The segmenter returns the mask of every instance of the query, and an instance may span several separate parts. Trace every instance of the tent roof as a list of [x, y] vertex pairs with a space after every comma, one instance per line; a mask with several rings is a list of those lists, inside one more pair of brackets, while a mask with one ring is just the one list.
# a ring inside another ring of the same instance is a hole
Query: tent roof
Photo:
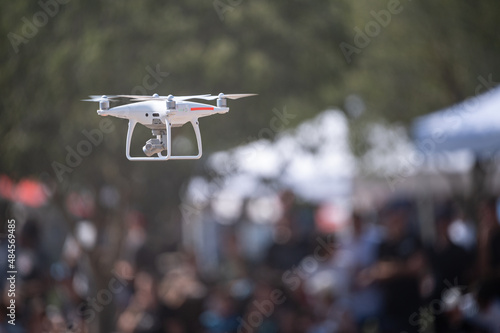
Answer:
[[473, 152], [478, 156], [487, 156], [499, 149], [500, 149], [500, 86], [499, 86], [482, 95], [468, 99], [463, 102], [437, 112], [417, 118], [414, 122], [412, 127], [413, 137], [417, 145], [429, 152], [439, 152], [452, 150], [467, 149]]

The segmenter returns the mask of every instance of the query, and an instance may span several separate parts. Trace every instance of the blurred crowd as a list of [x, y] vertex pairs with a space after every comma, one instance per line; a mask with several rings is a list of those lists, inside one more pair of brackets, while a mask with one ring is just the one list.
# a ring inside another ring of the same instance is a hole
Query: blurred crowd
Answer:
[[[103, 281], [94, 281], [95, 269], [86, 258], [85, 249], [71, 234], [64, 235], [63, 250], [51, 255], [51, 247], [59, 236], [56, 232], [47, 237], [43, 229], [49, 224], [43, 217], [27, 218], [17, 231], [17, 263], [16, 326], [7, 324], [7, 244], [3, 238], [0, 249], [0, 288], [2, 292], [0, 311], [0, 332], [92, 332], [96, 331], [133, 333], [148, 332], [199, 332], [212, 333], [235, 332], [283, 333], [372, 332], [500, 332], [500, 239], [499, 206], [496, 198], [486, 198], [477, 205], [474, 219], [467, 216], [460, 205], [451, 201], [435, 202], [429, 222], [422, 219], [413, 200], [391, 200], [372, 211], [354, 211], [344, 228], [328, 233], [319, 232], [317, 226], [317, 207], [297, 203], [291, 192], [281, 195], [282, 217], [274, 224], [256, 225], [243, 217], [231, 225], [216, 224], [216, 270], [203, 270], [200, 255], [191, 249], [181, 247], [161, 248], [149, 246], [147, 220], [137, 214], [123, 223], [126, 230], [119, 257]], [[424, 237], [422, 231], [423, 222], [433, 227]]]

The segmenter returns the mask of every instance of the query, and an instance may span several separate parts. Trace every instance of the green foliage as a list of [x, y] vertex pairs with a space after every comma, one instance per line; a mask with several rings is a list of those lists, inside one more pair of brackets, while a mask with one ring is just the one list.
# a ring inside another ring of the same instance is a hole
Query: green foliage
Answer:
[[[42, 11], [40, 3], [27, 1], [3, 2], [0, 27], [4, 44], [0, 52], [1, 119], [0, 172], [19, 177], [47, 172], [54, 177], [52, 162], [57, 161], [63, 163], [67, 153], [65, 146], [75, 147], [83, 138], [81, 130], [97, 128], [101, 119], [94, 112], [96, 106], [79, 101], [90, 94], [132, 93], [143, 86], [148, 67], [170, 73], [146, 93], [175, 94], [253, 92], [259, 97], [233, 102], [229, 115], [201, 119], [205, 153], [234, 146], [257, 136], [259, 130], [269, 126], [273, 108], [286, 108], [297, 116], [289, 127], [331, 106], [342, 106], [347, 95], [355, 93], [363, 98], [367, 106], [366, 121], [380, 118], [407, 123], [416, 116], [448, 105], [474, 94], [478, 76], [492, 74], [494, 80], [500, 80], [498, 27], [499, 2], [401, 1], [402, 11], [363, 48], [347, 63], [339, 46], [342, 41], [354, 45], [355, 27], [363, 28], [374, 19], [370, 11], [387, 10], [389, 1], [273, 1], [255, 0], [202, 2], [191, 0], [180, 2], [126, 1], [70, 1], [57, 7], [57, 13], [15, 52], [9, 33], [22, 36], [26, 18], [30, 22], [35, 14]], [[130, 181], [129, 175], [139, 175], [137, 183], [160, 179], [165, 186], [170, 186], [174, 178], [178, 180], [171, 193], [175, 195], [183, 179], [200, 167], [199, 162], [175, 162], [162, 164], [132, 163], [125, 160], [124, 151], [126, 121], [113, 119], [116, 129], [67, 177], [70, 184], [87, 183], [116, 182], [116, 178]], [[110, 176], [106, 170], [110, 166], [114, 171]], [[215, 3], [223, 5], [218, 12]]]

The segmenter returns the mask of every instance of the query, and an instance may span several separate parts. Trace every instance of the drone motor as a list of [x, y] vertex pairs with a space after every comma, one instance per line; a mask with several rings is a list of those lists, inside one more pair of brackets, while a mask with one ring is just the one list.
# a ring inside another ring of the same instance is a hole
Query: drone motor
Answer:
[[169, 95], [167, 98], [166, 107], [167, 105], [167, 110], [175, 110], [176, 108], [176, 103], [174, 99], [173, 95]]
[[109, 100], [106, 95], [103, 95], [101, 99], [99, 100], [99, 104], [100, 110], [109, 110], [110, 106], [110, 104]]
[[225, 94], [220, 93], [218, 96], [216, 103], [217, 101], [217, 107], [227, 107], [227, 100], [224, 95]]

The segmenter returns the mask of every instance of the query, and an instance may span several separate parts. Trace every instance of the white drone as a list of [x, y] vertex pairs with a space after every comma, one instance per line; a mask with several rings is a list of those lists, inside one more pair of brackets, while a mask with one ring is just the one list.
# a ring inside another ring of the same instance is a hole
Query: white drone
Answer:
[[[97, 113], [102, 116], [112, 116], [120, 118], [129, 119], [128, 131], [126, 141], [126, 155], [129, 160], [142, 161], [163, 161], [171, 159], [199, 159], [202, 155], [202, 143], [198, 119], [202, 117], [218, 114], [228, 113], [227, 100], [257, 95], [255, 94], [225, 94], [221, 93], [217, 96], [208, 95], [176, 96], [160, 96], [156, 93], [152, 96], [134, 95], [92, 96], [82, 101], [92, 101], [99, 102], [99, 109]], [[190, 156], [173, 156], [171, 146], [171, 127], [180, 127], [188, 122], [192, 124], [196, 137], [199, 154]], [[134, 157], [130, 155], [130, 148], [132, 135], [137, 122], [152, 130], [152, 135], [157, 137], [147, 141], [142, 151], [149, 157]], [[119, 98], [128, 98], [135, 102], [110, 108], [110, 100]], [[192, 99], [218, 100], [216, 106], [188, 101]], [[166, 149], [166, 155], [161, 154]], [[152, 156], [157, 153], [157, 157]]]

